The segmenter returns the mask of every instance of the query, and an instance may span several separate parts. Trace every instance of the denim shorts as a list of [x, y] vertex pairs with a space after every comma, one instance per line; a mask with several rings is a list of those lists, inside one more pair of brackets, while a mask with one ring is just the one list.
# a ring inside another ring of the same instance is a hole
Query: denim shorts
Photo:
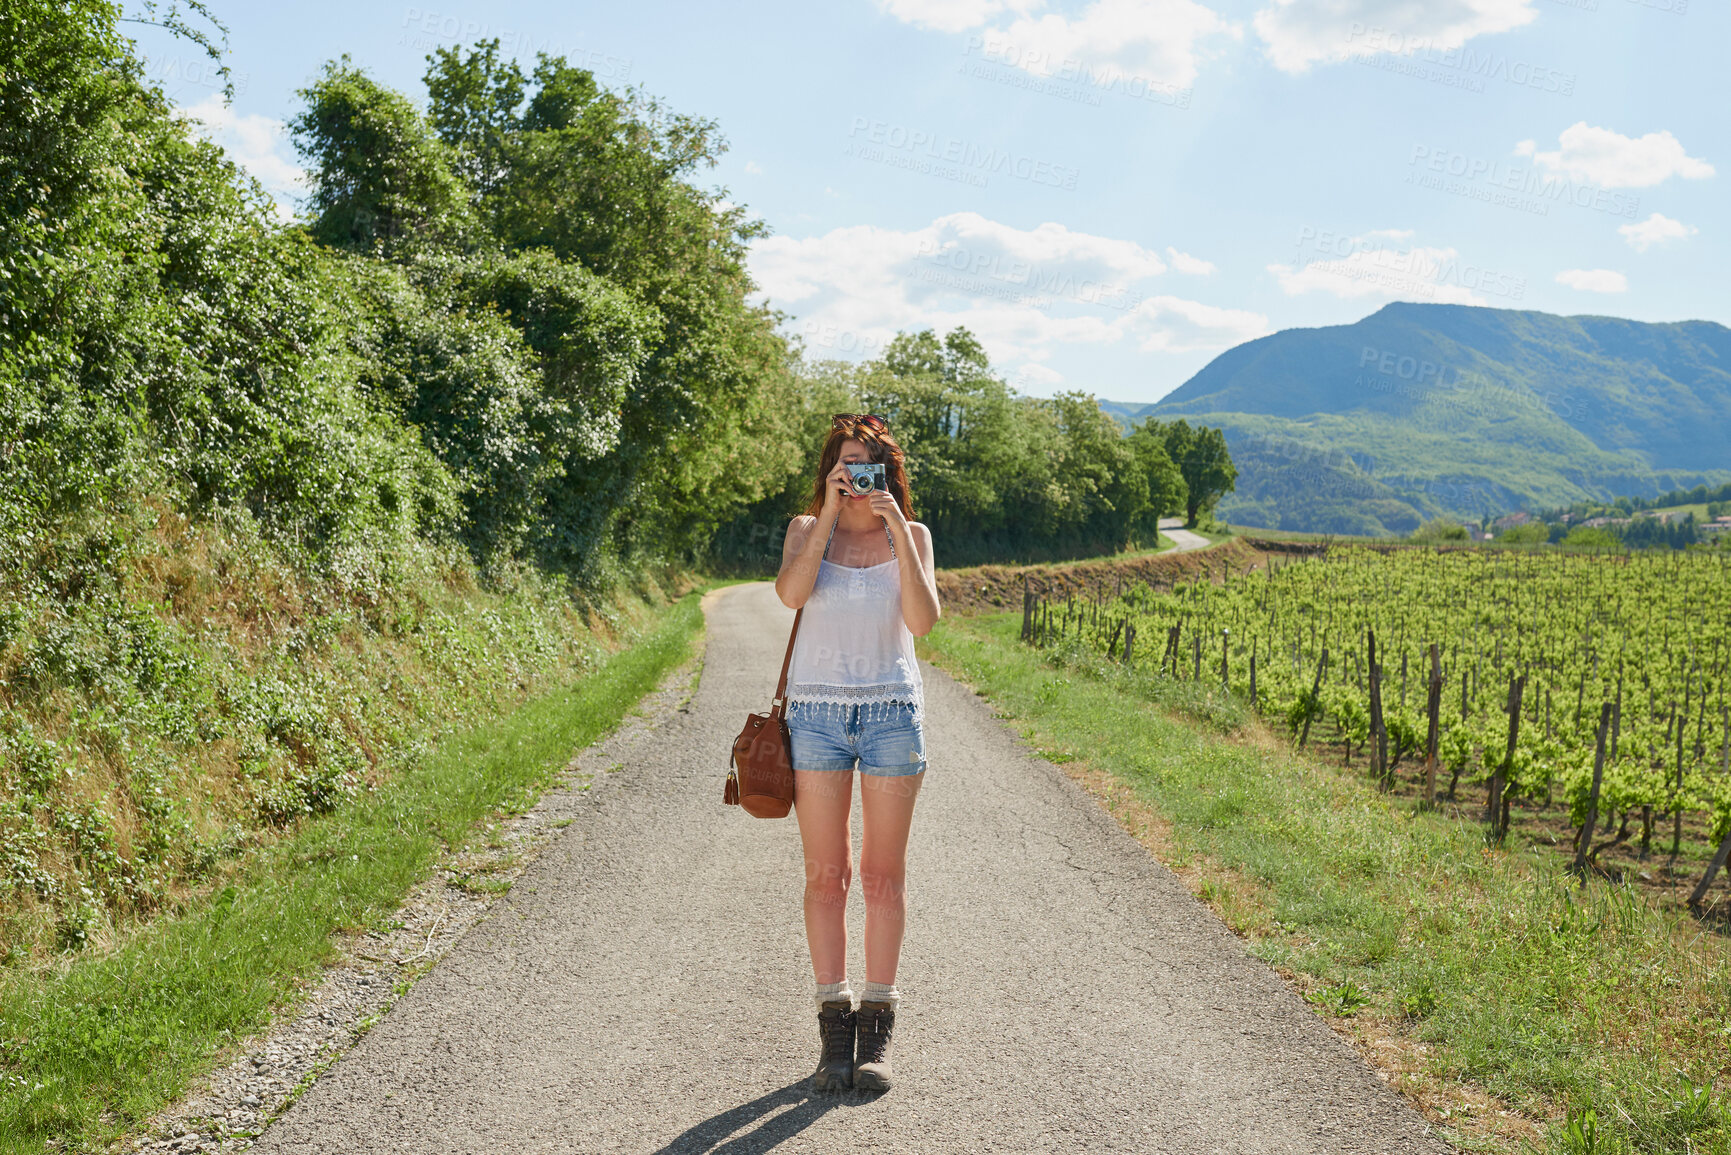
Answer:
[[922, 717], [912, 703], [874, 703], [862, 713], [862, 706], [797, 701], [787, 703], [785, 719], [789, 730], [794, 769], [809, 771], [852, 771], [857, 764], [860, 773], [883, 776], [917, 775], [926, 769]]

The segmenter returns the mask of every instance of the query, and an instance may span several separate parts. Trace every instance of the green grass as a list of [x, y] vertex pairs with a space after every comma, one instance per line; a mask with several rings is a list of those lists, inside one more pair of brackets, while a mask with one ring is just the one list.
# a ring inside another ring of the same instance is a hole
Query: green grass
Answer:
[[[1201, 890], [1265, 961], [1297, 975], [1320, 1011], [1365, 1022], [1426, 1046], [1424, 1076], [1437, 1084], [1461, 1080], [1513, 1104], [1528, 1118], [1552, 1121], [1538, 1149], [1559, 1152], [1731, 1152], [1731, 955], [1722, 939], [1682, 916], [1659, 911], [1629, 889], [1594, 881], [1581, 888], [1559, 871], [1553, 855], [1489, 849], [1480, 828], [1380, 794], [1363, 778], [1289, 754], [1284, 740], [1270, 740], [1245, 707], [1217, 688], [1133, 673], [1081, 652], [1042, 654], [1016, 643], [1017, 614], [943, 619], [923, 644], [934, 659], [978, 688], [1040, 748], [1105, 773], [1166, 822], [1171, 856], [1205, 867]], [[1493, 1147], [1521, 1150], [1506, 1134]], [[1596, 1138], [1584, 1138], [1588, 1111]]]
[[56, 974], [8, 974], [0, 987], [0, 1152], [41, 1151], [54, 1140], [61, 1149], [101, 1149], [180, 1095], [194, 1075], [211, 1068], [226, 1051], [262, 1028], [332, 954], [332, 932], [371, 925], [389, 914], [445, 848], [461, 845], [476, 822], [497, 811], [525, 809], [577, 750], [604, 734], [671, 669], [689, 657], [703, 621], [695, 592], [647, 617], [638, 637], [578, 682], [543, 695], [504, 717], [450, 736], [434, 753], [373, 792], [255, 855], [229, 886], [181, 917], [157, 921], [109, 956], [77, 958]]

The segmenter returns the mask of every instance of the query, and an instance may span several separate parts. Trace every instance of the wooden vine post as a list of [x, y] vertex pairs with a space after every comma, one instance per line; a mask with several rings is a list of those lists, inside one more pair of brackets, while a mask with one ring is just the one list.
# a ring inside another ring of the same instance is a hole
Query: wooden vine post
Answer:
[[1587, 811], [1581, 833], [1572, 869], [1578, 874], [1584, 871], [1589, 855], [1598, 815], [1598, 806], [1601, 791], [1608, 733], [1613, 706], [1608, 701], [1603, 704], [1597, 732], [1594, 766]]
[[1500, 844], [1506, 835], [1509, 821], [1509, 799], [1507, 789], [1511, 782], [1521, 714], [1521, 703], [1525, 682], [1525, 675], [1515, 675], [1511, 680], [1507, 706], [1509, 725], [1505, 758], [1491, 778], [1487, 811], [1493, 841]]
[[[1721, 870], [1731, 856], [1731, 830], [1728, 830], [1702, 877], [1688, 899], [1688, 905], [1692, 908], [1698, 908]], [[1731, 773], [1731, 711], [1722, 708], [1722, 725], [1724, 729], [1721, 756], [1721, 773]]]
[[1382, 709], [1380, 666], [1377, 661], [1375, 631], [1370, 629], [1367, 633], [1367, 657], [1370, 723], [1367, 737], [1368, 755], [1371, 773], [1385, 790], [1389, 785], [1387, 773], [1386, 742]]
[[1426, 807], [1434, 807], [1436, 802], [1436, 783], [1439, 747], [1439, 716], [1443, 683], [1440, 665], [1439, 650], [1436, 642], [1429, 645], [1430, 673], [1427, 685], [1427, 728], [1424, 800]]
[[1731, 855], [1731, 831], [1727, 831], [1702, 878], [1689, 897], [1688, 905], [1693, 908], [1698, 908], [1715, 880], [1717, 875]]
[[1313, 717], [1317, 711], [1321, 685], [1328, 662], [1328, 651], [1325, 646], [1321, 653], [1314, 682], [1310, 694], [1309, 707], [1306, 711], [1298, 746], [1301, 751], [1305, 746]]

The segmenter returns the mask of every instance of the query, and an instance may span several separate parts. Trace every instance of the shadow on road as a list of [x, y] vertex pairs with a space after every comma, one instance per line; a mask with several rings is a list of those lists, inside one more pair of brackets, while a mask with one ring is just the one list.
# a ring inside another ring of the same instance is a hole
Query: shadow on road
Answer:
[[[658, 1151], [654, 1155], [752, 1155], [768, 1151], [807, 1128], [827, 1112], [841, 1107], [861, 1105], [872, 1100], [858, 1095], [813, 1094], [807, 1077], [714, 1116], [690, 1128]], [[728, 1138], [741, 1128], [760, 1121], [760, 1125], [747, 1133]], [[783, 1106], [788, 1109], [775, 1114]]]

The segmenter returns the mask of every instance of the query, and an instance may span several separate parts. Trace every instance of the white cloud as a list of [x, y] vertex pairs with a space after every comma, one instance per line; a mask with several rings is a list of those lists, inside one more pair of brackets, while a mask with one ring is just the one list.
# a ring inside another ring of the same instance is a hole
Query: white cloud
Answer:
[[1016, 67], [1031, 73], [1110, 86], [1140, 82], [1183, 88], [1192, 84], [1204, 57], [1214, 50], [1217, 40], [1242, 38], [1242, 28], [1196, 0], [1094, 0], [1073, 15], [1042, 11], [1046, 0], [879, 0], [885, 11], [903, 21], [940, 32], [968, 32], [967, 51], [989, 61]]
[[1316, 63], [1335, 62], [1362, 55], [1401, 55], [1453, 51], [1475, 37], [1503, 32], [1532, 22], [1538, 16], [1533, 0], [1276, 0], [1256, 13], [1252, 22], [1270, 61], [1283, 72], [1302, 73]]
[[793, 331], [804, 336], [810, 356], [875, 355], [897, 331], [965, 326], [977, 334], [1000, 366], [1040, 385], [1062, 379], [1045, 362], [1063, 346], [1104, 346], [1132, 340], [1142, 350], [1179, 351], [1222, 349], [1269, 331], [1266, 316], [1146, 292], [1142, 286], [1169, 271], [1159, 254], [1132, 241], [1080, 232], [1052, 222], [1022, 230], [968, 211], [943, 216], [923, 227], [905, 231], [866, 225], [843, 227], [811, 238], [765, 237], [752, 245], [750, 266], [765, 299], [799, 317]]
[[1174, 247], [1168, 245], [1166, 252], [1173, 268], [1178, 272], [1191, 275], [1209, 275], [1216, 271], [1216, 266], [1211, 262], [1200, 259], [1178, 250]]
[[1018, 368], [1009, 378], [1009, 383], [1020, 391], [1031, 387], [1051, 389], [1064, 383], [1066, 379], [1063, 374], [1046, 365], [1035, 362], [1027, 362]]
[[757, 162], [747, 160], [744, 165], [744, 171], [749, 174], [761, 174], [764, 170]]
[[1039, 5], [1039, 0], [1014, 2], [1010, 0], [880, 0], [880, 8], [898, 20], [938, 32], [955, 33], [977, 27], [1006, 11], [1026, 11]]
[[1144, 301], [1134, 311], [1131, 328], [1140, 339], [1137, 347], [1144, 351], [1184, 351], [1219, 347], [1222, 335], [1231, 334], [1230, 345], [1270, 333], [1266, 317], [1248, 311], [1215, 307], [1163, 294]]
[[1473, 305], [1486, 305], [1485, 293], [1518, 299], [1525, 291], [1525, 279], [1460, 260], [1459, 251], [1450, 247], [1416, 246], [1396, 249], [1384, 242], [1410, 239], [1412, 230], [1375, 230], [1355, 236], [1332, 237], [1308, 256], [1302, 251], [1292, 264], [1268, 264], [1283, 292], [1293, 296], [1320, 291], [1345, 300], [1371, 297]]
[[1560, 271], [1555, 278], [1557, 282], [1577, 290], [1602, 293], [1619, 293], [1627, 290], [1627, 278], [1623, 273], [1611, 270], [1601, 269], [1586, 270], [1577, 269]]
[[1714, 167], [1705, 160], [1688, 156], [1681, 142], [1668, 130], [1648, 133], [1638, 139], [1580, 121], [1560, 133], [1558, 150], [1541, 153], [1532, 139], [1516, 143], [1516, 155], [1531, 156], [1538, 165], [1570, 179], [1609, 188], [1641, 188], [1654, 186], [1674, 175], [1689, 179], [1703, 179], [1715, 175]]
[[[1096, 0], [1074, 18], [1053, 14], [1020, 17], [997, 34], [1003, 43], [1004, 61], [1040, 75], [1066, 75], [1082, 68], [1109, 83], [1118, 77], [1133, 77], [1183, 88], [1193, 84], [1205, 51], [1217, 37], [1241, 37], [1241, 28], [1194, 0]], [[989, 36], [983, 50], [991, 52]]]
[[1654, 245], [1696, 234], [1698, 228], [1667, 217], [1655, 211], [1645, 221], [1621, 226], [1618, 231], [1637, 252], [1644, 252]]
[[225, 150], [230, 159], [257, 178], [275, 200], [278, 214], [285, 219], [293, 215], [290, 201], [306, 193], [306, 171], [290, 158], [285, 122], [261, 115], [240, 115], [214, 93], [193, 106], [180, 110], [182, 116], [197, 125], [202, 135]]

